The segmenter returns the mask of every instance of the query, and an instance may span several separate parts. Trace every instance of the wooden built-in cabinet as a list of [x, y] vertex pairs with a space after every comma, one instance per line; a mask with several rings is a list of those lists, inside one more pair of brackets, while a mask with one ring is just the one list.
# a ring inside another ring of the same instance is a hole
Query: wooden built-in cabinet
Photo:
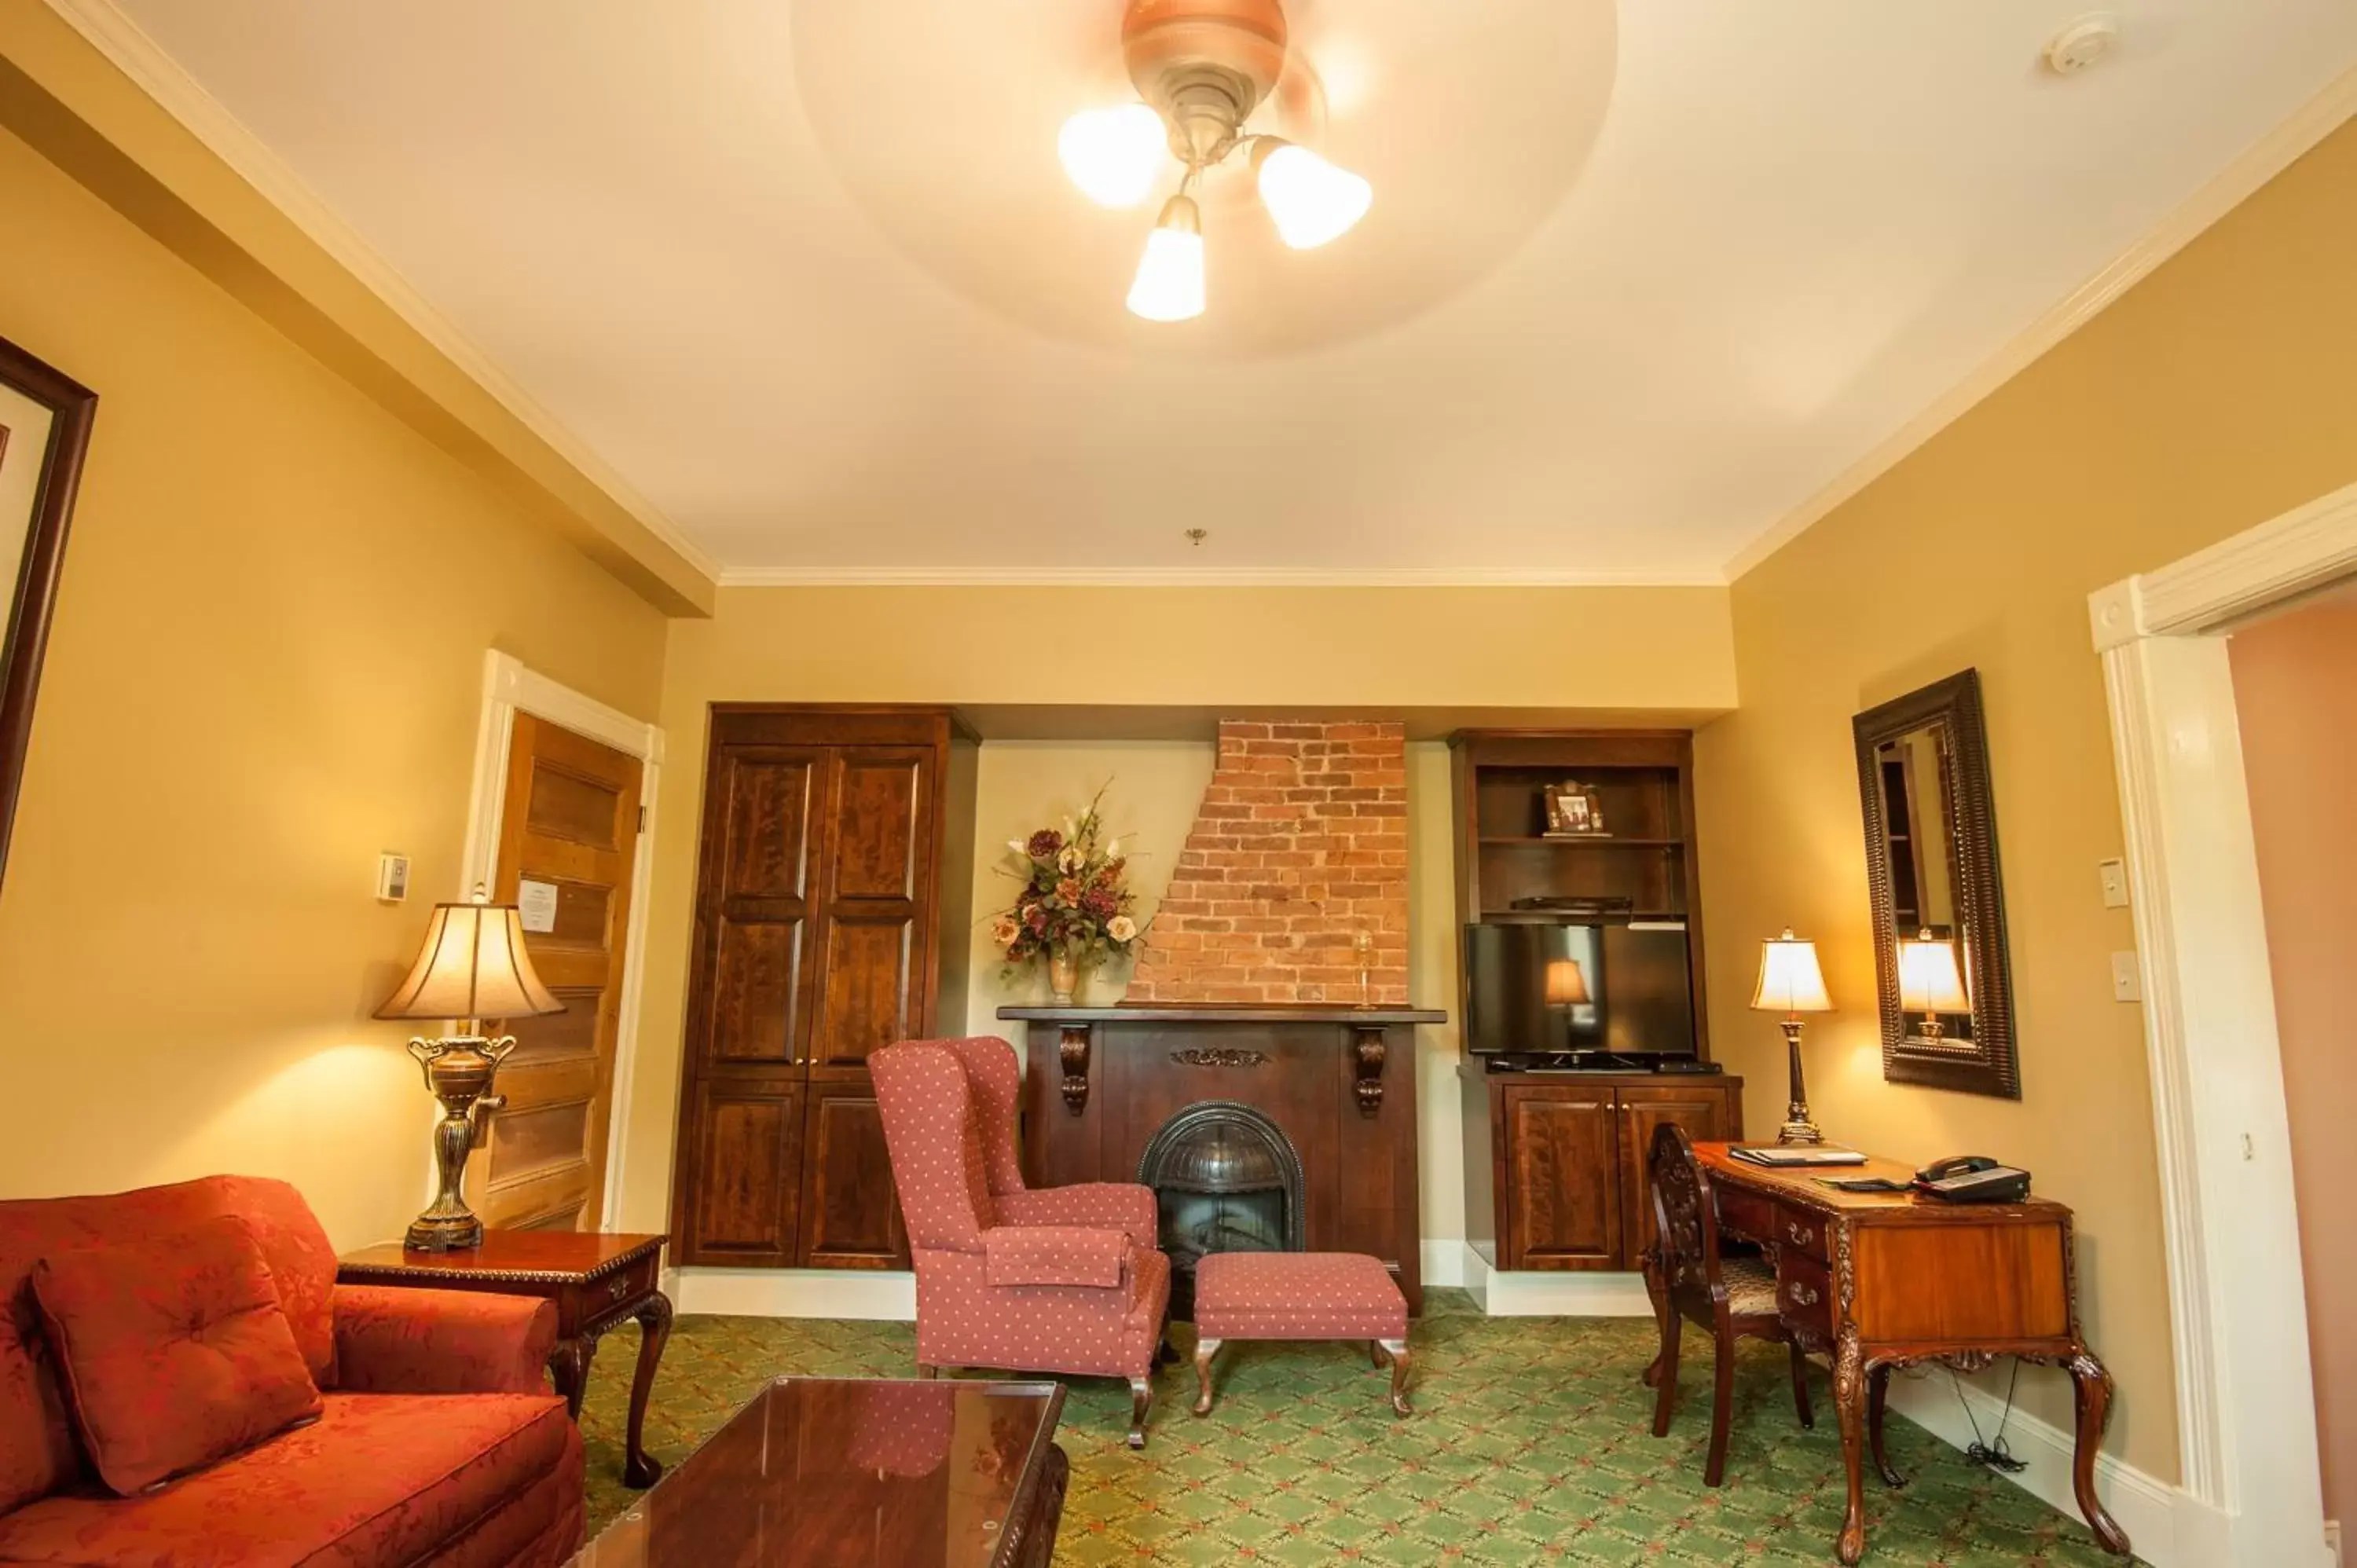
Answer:
[[719, 704], [712, 710], [673, 1203], [676, 1261], [687, 1266], [905, 1268], [909, 1258], [866, 1058], [894, 1041], [933, 1034], [944, 964], [961, 967], [970, 895], [963, 875], [942, 875], [953, 816], [970, 817], [971, 749], [948, 710]]
[[1492, 1267], [1506, 1271], [1633, 1271], [1654, 1235], [1645, 1168], [1653, 1130], [1664, 1123], [1681, 1124], [1697, 1142], [1740, 1139], [1742, 1081], [1721, 1076], [1491, 1073], [1477, 1059], [1459, 1068], [1465, 1120], [1469, 1239]]

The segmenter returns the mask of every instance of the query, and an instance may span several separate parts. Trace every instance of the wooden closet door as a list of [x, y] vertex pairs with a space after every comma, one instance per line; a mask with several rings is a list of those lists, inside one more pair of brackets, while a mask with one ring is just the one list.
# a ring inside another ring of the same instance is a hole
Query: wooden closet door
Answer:
[[824, 878], [833, 758], [823, 747], [735, 744], [716, 728], [707, 771], [680, 1144], [676, 1163], [674, 1229], [682, 1263], [791, 1265], [798, 1252], [805, 1082], [817, 1004], [813, 983], [825, 935], [818, 892]]

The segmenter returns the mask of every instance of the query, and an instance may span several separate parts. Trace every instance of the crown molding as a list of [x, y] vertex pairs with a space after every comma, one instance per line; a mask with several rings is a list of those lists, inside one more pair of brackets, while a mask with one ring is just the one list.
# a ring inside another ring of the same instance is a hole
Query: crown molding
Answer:
[[1727, 581], [1738, 579], [1867, 488], [2100, 314], [2183, 248], [2297, 161], [2357, 113], [2357, 68], [2345, 72], [2245, 151], [2136, 242], [1857, 462], [1738, 552], [1724, 567]]
[[781, 566], [728, 568], [718, 575], [722, 588], [833, 587], [980, 587], [984, 586], [1388, 588], [1420, 587], [1726, 587], [1727, 579], [1716, 572], [1557, 572], [1515, 569], [1426, 568], [1367, 569], [1220, 568], [848, 567], [806, 568]]
[[162, 48], [113, 0], [46, 0], [51, 9], [200, 143], [418, 334], [612, 501], [708, 580], [719, 577], [720, 564], [490, 360], [344, 221], [274, 153]]

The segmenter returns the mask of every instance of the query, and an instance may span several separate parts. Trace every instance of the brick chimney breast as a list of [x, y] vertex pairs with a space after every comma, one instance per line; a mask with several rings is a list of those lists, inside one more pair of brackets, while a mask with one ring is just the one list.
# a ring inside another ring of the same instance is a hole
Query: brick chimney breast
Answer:
[[1216, 768], [1151, 929], [1126, 997], [1127, 1003], [1358, 1003], [1361, 999], [1360, 935], [1372, 937], [1370, 1001], [1383, 1005], [1407, 1004], [1408, 893], [1405, 751], [1403, 725], [1390, 722], [1222, 722]]

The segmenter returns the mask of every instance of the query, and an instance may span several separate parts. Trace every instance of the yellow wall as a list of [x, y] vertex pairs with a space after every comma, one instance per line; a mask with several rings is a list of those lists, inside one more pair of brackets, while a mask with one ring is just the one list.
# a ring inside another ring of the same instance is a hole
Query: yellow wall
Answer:
[[[395, 1027], [367, 1021], [421, 934], [430, 901], [457, 892], [485, 649], [494, 647], [622, 709], [651, 716], [659, 696], [664, 627], [657, 612], [128, 223], [15, 138], [0, 132], [0, 331], [101, 394], [0, 904], [0, 1028], [15, 1121], [0, 1149], [0, 1196], [99, 1191], [225, 1169], [285, 1176], [301, 1187], [339, 1245], [391, 1236], [423, 1202], [431, 1107]], [[414, 855], [414, 897], [402, 908], [373, 901], [375, 857], [386, 848]]]
[[[742, 588], [723, 590], [713, 619], [672, 623], [662, 715], [673, 757], [657, 843], [622, 1223], [639, 1229], [666, 1224], [707, 704], [723, 700], [948, 703], [974, 710], [1070, 708], [1067, 723], [1030, 711], [1024, 719], [1062, 734], [1097, 737], [1126, 725], [1194, 725], [1208, 740], [1208, 715], [1244, 707], [1625, 712], [1638, 715], [1725, 712], [1736, 694], [1723, 588], [1459, 589]], [[1092, 738], [1054, 745], [982, 746], [977, 839], [985, 848], [1013, 835], [1012, 824], [1051, 804], [1060, 812], [1112, 773], [1114, 823], [1145, 832], [1164, 858], [1140, 871], [1140, 888], [1158, 898], [1209, 774], [1211, 749], [1165, 742], [1125, 747]], [[1425, 744], [1411, 759], [1414, 989], [1419, 1004], [1450, 1007], [1454, 993], [1446, 749]], [[1435, 1110], [1453, 1104], [1454, 1032], [1427, 1029], [1420, 1039], [1426, 1235], [1463, 1234], [1456, 1123]], [[968, 1027], [995, 1026], [998, 966], [975, 953]], [[975, 883], [976, 918], [1002, 901], [995, 877]]]
[[[1773, 1022], [1746, 1012], [1759, 940], [1789, 923], [1817, 939], [1841, 1014], [1812, 1026], [1810, 1051], [1817, 1117], [1833, 1136], [1914, 1160], [1964, 1150], [1996, 1154], [2031, 1168], [2040, 1190], [2078, 1208], [2088, 1333], [2120, 1381], [2115, 1451], [2159, 1477], [2176, 1476], [2173, 1391], [2158, 1184], [2140, 1010], [2111, 1001], [2108, 954], [2134, 946], [2128, 913], [2102, 907], [2095, 864], [2123, 850], [2104, 694], [2084, 607], [2089, 592], [2256, 524], [2357, 478], [2357, 127], [2345, 127], [2101, 317], [1884, 478], [1742, 578], [1732, 592], [1741, 709], [1704, 730], [1698, 745], [1714, 1044], [1749, 1081], [1751, 1125], [1780, 1122], [1782, 1069]], [[1860, 811], [1848, 725], [1852, 714], [1971, 665], [1985, 680], [2026, 1095], [2020, 1104], [1888, 1085], [1880, 1078]], [[2068, 1391], [2056, 1376], [2025, 1373], [2024, 1400], [2038, 1414], [2068, 1425]]]

